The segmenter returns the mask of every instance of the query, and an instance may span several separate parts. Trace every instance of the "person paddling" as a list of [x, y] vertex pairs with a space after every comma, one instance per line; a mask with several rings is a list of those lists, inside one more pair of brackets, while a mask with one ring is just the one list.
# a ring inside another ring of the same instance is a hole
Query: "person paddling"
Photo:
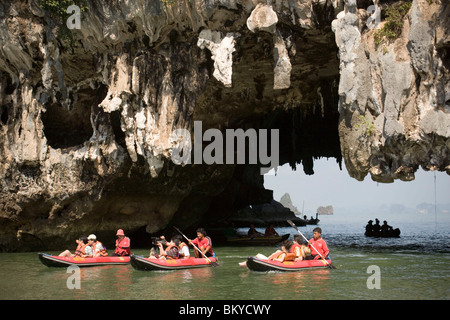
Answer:
[[118, 229], [116, 235], [118, 238], [115, 244], [116, 248], [114, 253], [113, 256], [130, 256], [131, 252], [130, 245], [130, 240], [129, 238], [125, 236], [124, 232], [122, 229]]
[[329, 259], [329, 250], [325, 241], [321, 236], [322, 232], [321, 228], [317, 227], [313, 229], [313, 237], [310, 241], [309, 239], [309, 243], [308, 247], [310, 248], [311, 252], [311, 256], [307, 256], [305, 260], [317, 260], [321, 258], [321, 256], [325, 258], [325, 259]]
[[[199, 228], [196, 230], [197, 234], [197, 238], [193, 240], [189, 240], [189, 244], [192, 245], [192, 244], [198, 247], [206, 257], [212, 257], [214, 254], [212, 248], [212, 244], [211, 237], [207, 236], [206, 232], [204, 228]], [[199, 253], [196, 249], [195, 252], [195, 257], [197, 258], [199, 257]]]

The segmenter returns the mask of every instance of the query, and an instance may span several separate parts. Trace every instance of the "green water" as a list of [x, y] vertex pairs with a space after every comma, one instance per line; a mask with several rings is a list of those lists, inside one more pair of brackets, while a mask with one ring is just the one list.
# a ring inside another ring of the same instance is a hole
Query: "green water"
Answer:
[[[219, 258], [220, 266], [200, 269], [152, 272], [135, 270], [130, 266], [107, 266], [87, 268], [81, 268], [80, 289], [68, 289], [67, 284], [70, 275], [65, 268], [49, 268], [41, 264], [36, 253], [0, 253], [0, 299], [68, 299], [162, 299], [203, 300], [207, 299], [224, 300], [357, 299], [450, 299], [450, 254], [448, 224], [440, 227], [439, 232], [435, 232], [436, 227], [431, 226], [428, 231], [417, 231], [415, 226], [410, 233], [404, 226], [401, 239], [370, 239], [360, 235], [361, 226], [358, 225], [359, 234], [345, 226], [321, 224], [322, 228], [328, 231], [326, 238], [331, 249], [333, 263], [338, 269], [320, 269], [289, 273], [270, 272], [266, 273], [256, 273], [237, 265], [247, 257], [262, 253], [267, 255], [274, 251], [276, 247], [216, 247], [215, 252]], [[368, 268], [373, 265], [379, 267], [379, 288], [369, 289], [367, 283], [372, 273], [368, 273]], [[147, 255], [148, 249], [135, 249], [134, 254]], [[289, 232], [293, 235], [292, 228], [276, 229], [281, 233]], [[312, 227], [302, 227], [300, 231], [311, 234]]]

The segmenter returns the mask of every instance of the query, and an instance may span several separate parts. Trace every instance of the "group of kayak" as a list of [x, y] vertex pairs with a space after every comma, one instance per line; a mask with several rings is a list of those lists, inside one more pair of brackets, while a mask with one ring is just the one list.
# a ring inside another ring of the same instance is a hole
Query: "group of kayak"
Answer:
[[[182, 234], [187, 241], [183, 242], [181, 237], [177, 235], [171, 237], [169, 242], [162, 236], [154, 241], [148, 257], [133, 255], [130, 248], [130, 240], [120, 228], [117, 232], [116, 249], [110, 256], [103, 244], [92, 234], [87, 238], [81, 237], [77, 241], [77, 248], [73, 254], [67, 250], [56, 256], [43, 253], [39, 253], [39, 258], [42, 263], [50, 267], [66, 267], [70, 265], [85, 266], [93, 266], [115, 264], [131, 264], [136, 270], [172, 270], [216, 266], [218, 261], [213, 250], [211, 238], [207, 236], [206, 232], [203, 228], [196, 229], [197, 237], [192, 241]], [[241, 266], [246, 266], [253, 271], [268, 271], [272, 270], [291, 271], [300, 270], [305, 268], [326, 267], [330, 265], [329, 252], [326, 242], [321, 237], [321, 229], [317, 227], [314, 231], [314, 237], [309, 241], [307, 246], [301, 243], [301, 239], [296, 236], [293, 243], [289, 240], [283, 241], [281, 249], [277, 251], [268, 257], [259, 254], [255, 257], [249, 257], [245, 263], [240, 263]], [[190, 256], [189, 245], [194, 247], [195, 257]]]
[[206, 232], [203, 228], [197, 229], [197, 237], [193, 240], [187, 239], [188, 244], [194, 246], [195, 250], [195, 257], [190, 256], [189, 249], [186, 243], [182, 242], [180, 237], [175, 234], [168, 242], [163, 235], [156, 241], [151, 249], [148, 258], [134, 255], [131, 252], [131, 243], [130, 238], [126, 237], [122, 229], [119, 229], [116, 234], [118, 238], [115, 244], [115, 250], [113, 254], [109, 255], [104, 245], [92, 234], [88, 237], [81, 237], [76, 240], [77, 244], [77, 248], [73, 254], [68, 249], [57, 256], [55, 256], [43, 253], [39, 253], [39, 258], [42, 263], [50, 267], [66, 267], [70, 265], [76, 265], [80, 267], [119, 264], [130, 264], [138, 270], [168, 270], [197, 267], [205, 267], [216, 263], [217, 259], [213, 251], [211, 238], [206, 235]]

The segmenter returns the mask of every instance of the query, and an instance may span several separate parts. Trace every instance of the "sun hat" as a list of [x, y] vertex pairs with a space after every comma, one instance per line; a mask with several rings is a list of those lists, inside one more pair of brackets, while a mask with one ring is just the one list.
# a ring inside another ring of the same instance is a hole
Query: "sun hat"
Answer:
[[118, 229], [116, 235], [116, 236], [120, 236], [118, 235], [123, 236], [125, 235], [123, 230], [122, 229]]

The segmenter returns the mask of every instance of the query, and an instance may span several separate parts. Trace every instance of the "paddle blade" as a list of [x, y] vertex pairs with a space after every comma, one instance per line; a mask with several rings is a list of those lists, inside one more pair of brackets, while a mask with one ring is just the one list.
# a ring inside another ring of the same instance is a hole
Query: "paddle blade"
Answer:
[[287, 220], [288, 223], [294, 228], [298, 230], [296, 225], [290, 220]]

